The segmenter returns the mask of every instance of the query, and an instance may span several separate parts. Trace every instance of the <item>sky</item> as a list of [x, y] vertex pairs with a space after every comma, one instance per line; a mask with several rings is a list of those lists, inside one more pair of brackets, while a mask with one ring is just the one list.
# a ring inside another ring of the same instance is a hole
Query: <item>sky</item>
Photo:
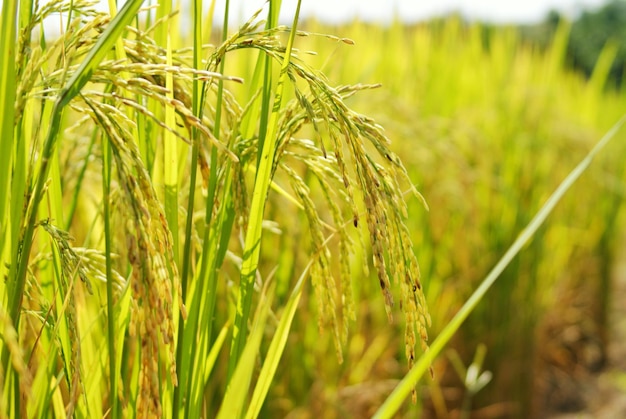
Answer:
[[[478, 19], [495, 23], [530, 23], [542, 20], [551, 9], [559, 10], [573, 17], [583, 8], [591, 8], [601, 6], [606, 0], [441, 0], [302, 0], [301, 16], [306, 17], [315, 16], [321, 20], [334, 23], [355, 18], [371, 21], [388, 21], [397, 15], [408, 21], [420, 20], [457, 11], [467, 18]], [[263, 5], [264, 0], [230, 0], [231, 15], [241, 21], [244, 17], [249, 16]], [[282, 0], [282, 20], [287, 22], [294, 13], [296, 0]], [[224, 1], [218, 1], [215, 12], [217, 16], [223, 16]]]
[[[550, 9], [556, 9], [574, 17], [583, 8], [599, 7], [607, 0], [302, 0], [301, 13], [303, 17], [315, 16], [322, 20], [332, 23], [358, 18], [370, 21], [390, 21], [396, 14], [407, 21], [421, 20], [459, 10], [464, 17], [497, 23], [530, 23], [542, 20]], [[264, 5], [265, 0], [230, 0], [231, 14], [234, 20], [242, 21]], [[289, 21], [295, 10], [296, 0], [282, 0], [282, 20]], [[216, 16], [223, 16], [224, 0], [216, 0]], [[181, 0], [183, 7], [189, 0]], [[108, 1], [101, 0], [103, 6]], [[204, 0], [206, 5], [210, 0]]]

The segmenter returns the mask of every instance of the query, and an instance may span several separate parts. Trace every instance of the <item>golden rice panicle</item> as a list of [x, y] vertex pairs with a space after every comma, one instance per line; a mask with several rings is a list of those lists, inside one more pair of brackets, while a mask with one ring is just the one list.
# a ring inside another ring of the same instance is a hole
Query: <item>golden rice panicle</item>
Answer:
[[[294, 83], [298, 108], [294, 107], [288, 109], [292, 114], [292, 122], [286, 124], [282, 140], [286, 143], [305, 121], [313, 126], [322, 154], [328, 158], [321, 134], [327, 132], [333, 148], [329, 154], [334, 155], [334, 163], [346, 193], [348, 203], [352, 206], [354, 226], [358, 227], [360, 215], [356, 209], [353, 190], [355, 185], [361, 191], [371, 246], [373, 264], [377, 274], [389, 321], [393, 321], [393, 305], [392, 278], [397, 285], [408, 328], [405, 337], [409, 362], [415, 359], [414, 349], [419, 335], [422, 349], [427, 349], [426, 327], [430, 321], [419, 281], [419, 270], [404, 222], [407, 215], [406, 204], [399, 183], [400, 179], [409, 180], [407, 173], [400, 160], [389, 148], [390, 141], [384, 134], [382, 128], [371, 119], [348, 109], [343, 100], [361, 90], [376, 88], [380, 85], [362, 85], [331, 87], [324, 76], [310, 68], [295, 56], [288, 69], [291, 80], [300, 79], [308, 85], [308, 93], [303, 93], [301, 87]], [[281, 50], [264, 45], [270, 55], [281, 55]], [[307, 166], [315, 172], [316, 164], [309, 161]], [[405, 278], [410, 278], [410, 284], [403, 285]], [[287, 144], [281, 144], [283, 150]], [[416, 193], [415, 188], [411, 186], [412, 191]]]
[[342, 145], [335, 130], [329, 130], [330, 137], [332, 138], [334, 146], [334, 152], [336, 163], [344, 185], [346, 192], [348, 195], [353, 217], [353, 223], [355, 228], [358, 227], [359, 217], [359, 212], [356, 205], [354, 197], [354, 186], [351, 177], [348, 173], [347, 169]]
[[357, 173], [364, 193], [363, 197], [366, 211], [366, 217], [372, 250], [373, 265], [376, 270], [380, 287], [384, 297], [385, 307], [389, 322], [393, 321], [392, 311], [394, 303], [389, 276], [388, 277], [385, 255], [386, 247], [388, 252], [392, 252], [396, 249], [387, 247], [389, 239], [385, 202], [380, 198], [380, 182], [375, 176], [363, 156], [364, 150], [360, 144], [354, 144], [355, 147], [361, 148], [361, 152], [357, 152], [356, 156], [357, 160], [361, 160], [361, 164], [357, 166]]
[[[169, 280], [163, 256], [158, 253], [143, 223], [146, 219], [128, 223], [131, 228], [126, 234], [137, 236], [137, 245], [133, 256], [130, 261], [133, 265], [132, 288], [135, 311], [131, 316], [140, 342], [141, 356], [140, 371], [141, 375], [138, 405], [138, 417], [161, 417], [159, 362], [160, 358], [159, 348], [162, 342], [164, 347], [169, 350], [168, 359], [171, 363], [173, 349], [172, 334], [171, 290], [169, 286]], [[172, 381], [176, 384], [175, 370], [170, 364], [169, 368]]]
[[[403, 221], [407, 216], [406, 204], [402, 196], [393, 192], [401, 190], [397, 180], [397, 176], [393, 176], [383, 167], [376, 164], [374, 166], [380, 177], [384, 191], [390, 198], [391, 204], [388, 213], [390, 233], [389, 238], [389, 246], [398, 250], [389, 253], [391, 273], [393, 277], [403, 279], [400, 289], [402, 293], [403, 307], [407, 323], [407, 331], [406, 340], [407, 344], [414, 348], [417, 343], [415, 339], [414, 331], [419, 330], [421, 350], [426, 351], [428, 338], [425, 328], [431, 325], [421, 285], [419, 267], [413, 250], [409, 232]], [[415, 358], [414, 349], [406, 353], [410, 368]], [[394, 170], [393, 164], [390, 169]]]
[[[170, 235], [162, 209], [137, 153], [131, 153], [138, 181], [131, 181], [129, 187], [134, 189], [130, 203], [136, 216], [134, 230], [127, 233], [137, 235], [137, 246], [140, 259], [134, 267], [140, 275], [134, 279], [140, 283], [133, 287], [134, 299], [138, 301], [138, 306], [142, 312], [146, 333], [140, 335], [142, 354], [141, 368], [144, 373], [144, 385], [148, 385], [150, 400], [144, 399], [142, 404], [150, 412], [160, 416], [159, 368], [158, 364], [160, 341], [168, 353], [167, 359], [171, 362], [175, 359], [174, 350], [174, 318], [172, 296], [172, 285], [179, 287], [179, 281], [173, 257]], [[175, 362], [169, 365], [170, 377], [173, 383], [177, 384]], [[181, 311], [184, 316], [184, 306], [181, 306]], [[130, 148], [135, 148], [134, 143]], [[167, 265], [169, 261], [170, 270]]]
[[[343, 325], [340, 336], [341, 343], [346, 344], [350, 321], [356, 319], [351, 283], [350, 255], [353, 243], [347, 231], [348, 226], [352, 226], [353, 221], [349, 216], [349, 222], [345, 221], [345, 214], [341, 209], [351, 207], [351, 198], [345, 190], [335, 186], [343, 184], [342, 176], [338, 171], [335, 157], [331, 154], [326, 154], [310, 140], [292, 139], [291, 143], [295, 146], [285, 153], [286, 156], [294, 157], [306, 164], [309, 172], [314, 175], [321, 190], [333, 220], [333, 226], [323, 225], [330, 233], [322, 245], [330, 249], [331, 243], [337, 242], [340, 271], [339, 284], [333, 284], [334, 289], [333, 293], [337, 295], [340, 300], [341, 308], [340, 320]], [[290, 163], [281, 163], [281, 167], [286, 166]], [[334, 250], [332, 254], [338, 254]]]
[[[356, 313], [351, 284], [352, 274], [350, 264], [350, 257], [353, 244], [346, 228], [353, 225], [354, 219], [348, 222], [344, 222], [344, 214], [338, 204], [343, 202], [348, 207], [352, 203], [350, 198], [345, 191], [333, 188], [327, 181], [324, 175], [333, 176], [339, 182], [340, 175], [330, 170], [336, 166], [336, 159], [331, 155], [325, 158], [319, 155], [314, 161], [323, 162], [327, 165], [321, 165], [323, 170], [322, 172], [315, 171], [327, 204], [332, 216], [335, 228], [335, 232], [338, 236], [340, 274], [339, 293], [341, 300], [341, 308], [342, 312], [341, 319], [343, 326], [341, 338], [344, 345], [347, 340], [349, 329], [349, 322], [356, 320]], [[309, 167], [315, 168], [317, 165], [311, 164]]]
[[[132, 292], [132, 308], [130, 332], [139, 338], [141, 352], [140, 369], [142, 376], [138, 412], [139, 416], [160, 416], [159, 363], [164, 358], [169, 365], [164, 365], [162, 369], [170, 371], [170, 378], [176, 386], [177, 382], [174, 358], [174, 317], [172, 299], [172, 287], [180, 288], [178, 277], [173, 259], [172, 240], [165, 220], [164, 213], [139, 154], [137, 145], [127, 128], [131, 123], [123, 113], [95, 99], [99, 95], [82, 95], [88, 106], [85, 111], [93, 115], [94, 120], [104, 131], [111, 147], [118, 179], [129, 216], [125, 225], [127, 240], [129, 261], [132, 266], [131, 288]], [[168, 352], [166, 357], [161, 357], [159, 347]], [[181, 311], [184, 316], [184, 306], [181, 305]]]
[[[354, 119], [359, 131], [372, 144], [387, 163], [386, 167], [370, 160], [371, 173], [375, 174], [374, 181], [378, 194], [371, 194], [378, 198], [387, 223], [388, 233], [383, 237], [389, 260], [389, 266], [392, 277], [398, 281], [401, 294], [401, 306], [404, 313], [406, 325], [405, 332], [405, 349], [409, 370], [413, 365], [416, 358], [415, 349], [419, 338], [420, 347], [423, 352], [428, 351], [428, 338], [427, 329], [430, 325], [430, 320], [420, 280], [420, 273], [407, 227], [404, 223], [407, 213], [406, 204], [397, 178], [408, 179], [408, 175], [399, 158], [387, 148], [389, 141], [384, 135], [381, 129], [368, 119], [363, 117], [359, 117]], [[413, 389], [413, 400], [416, 401], [416, 393]]]
[[328, 327], [332, 329], [333, 337], [338, 361], [343, 363], [342, 340], [336, 310], [336, 285], [330, 270], [330, 252], [325, 242], [322, 224], [316, 207], [310, 196], [309, 189], [301, 178], [290, 167], [283, 167], [290, 177], [292, 187], [297, 197], [303, 206], [305, 214], [309, 223], [310, 235], [313, 253], [312, 258], [316, 261], [311, 268], [311, 277], [320, 312], [318, 323], [321, 331]]
[[[80, 267], [79, 276], [81, 273], [88, 279], [83, 279], [84, 283], [90, 278], [104, 282], [111, 280], [115, 292], [114, 297], [119, 297], [126, 285], [126, 279], [115, 269], [111, 270], [112, 277], [107, 280], [106, 273], [106, 262], [104, 252], [95, 249], [85, 248], [79, 248], [75, 247], [72, 250], [79, 259], [78, 267]], [[119, 254], [111, 254], [111, 260], [120, 260]]]
[[74, 240], [68, 233], [51, 224], [48, 220], [44, 220], [40, 224], [47, 233], [49, 234], [61, 260], [60, 264], [62, 267], [59, 277], [59, 287], [63, 297], [68, 302], [65, 311], [65, 315], [71, 347], [70, 364], [68, 367], [72, 377], [67, 378], [70, 391], [70, 396], [67, 408], [67, 415], [72, 416], [80, 395], [83, 384], [80, 368], [81, 364], [81, 356], [80, 337], [77, 320], [77, 315], [76, 300], [74, 294], [74, 280], [77, 276], [86, 284], [89, 294], [93, 293], [91, 285], [80, 259], [71, 247], [70, 242]]
[[[343, 102], [342, 93], [347, 96], [353, 93], [357, 89], [333, 88], [328, 85], [323, 77], [319, 77], [304, 65], [300, 63], [293, 65], [293, 72], [308, 82], [310, 91], [316, 99], [311, 101], [328, 124], [335, 147], [334, 152], [349, 196], [351, 196], [351, 184], [342, 149], [347, 146], [354, 165], [352, 169], [358, 178], [357, 182], [363, 192], [363, 198], [366, 210], [366, 216], [372, 249], [374, 266], [377, 271], [379, 282], [385, 301], [385, 307], [389, 321], [392, 321], [393, 298], [390, 287], [390, 281], [387, 273], [385, 255], [385, 245], [387, 241], [386, 196], [382, 196], [379, 190], [381, 185], [376, 173], [372, 168], [371, 158], [364, 146], [363, 139], [368, 139], [370, 121], [351, 111]], [[354, 220], [358, 225], [358, 216], [355, 210]], [[344, 139], [343, 144], [338, 138]], [[340, 133], [336, 136], [333, 132]]]
[[237, 221], [241, 229], [245, 231], [248, 227], [249, 213], [249, 209], [247, 203], [248, 192], [246, 182], [246, 176], [244, 166], [240, 164], [236, 164], [234, 168], [234, 177], [232, 185], [233, 191], [233, 198], [235, 209], [235, 213], [239, 215]]
[[[141, 220], [134, 219], [127, 223], [127, 235], [136, 237], [136, 241], [130, 241], [135, 247], [129, 250], [129, 261], [132, 266], [131, 290], [134, 310], [131, 316], [131, 334], [133, 328], [140, 344], [140, 370], [139, 391], [137, 405], [137, 417], [145, 417], [158, 416], [161, 408], [159, 391], [154, 391], [151, 378], [158, 377], [158, 364], [154, 365], [159, 358], [158, 353], [154, 351], [158, 346], [159, 338], [158, 334], [159, 324], [155, 317], [155, 312], [159, 310], [151, 307], [153, 296], [151, 290], [154, 279], [154, 274], [151, 268], [151, 261], [147, 235]], [[138, 215], [137, 210], [134, 209], [135, 214]]]

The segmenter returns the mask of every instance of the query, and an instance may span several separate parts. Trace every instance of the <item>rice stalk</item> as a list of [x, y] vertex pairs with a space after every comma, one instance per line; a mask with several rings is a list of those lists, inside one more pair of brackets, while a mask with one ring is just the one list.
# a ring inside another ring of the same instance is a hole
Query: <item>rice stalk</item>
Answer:
[[[207, 390], [215, 381], [241, 407], [249, 397], [247, 388], [225, 388], [230, 375], [234, 383], [249, 383], [262, 348], [263, 331], [260, 327], [247, 336], [248, 321], [264, 325], [270, 306], [251, 318], [259, 287], [272, 289], [264, 260], [270, 252], [260, 250], [268, 224], [264, 208], [278, 209], [272, 189], [289, 198], [307, 221], [311, 278], [319, 307], [319, 329], [329, 329], [340, 361], [356, 311], [351, 288], [351, 264], [357, 235], [367, 228], [387, 316], [392, 321], [394, 293], [399, 295], [406, 322], [406, 356], [412, 364], [418, 340], [425, 351], [429, 321], [413, 247], [403, 220], [408, 216], [401, 186], [409, 177], [380, 126], [346, 106], [347, 99], [376, 85], [332, 86], [325, 76], [306, 65], [295, 47], [297, 14], [292, 29], [275, 26], [280, 2], [271, 2], [270, 23], [264, 28], [256, 15], [215, 48], [203, 46], [197, 10], [193, 64], [164, 28], [173, 16], [167, 9], [157, 21], [130, 27], [142, 2], [128, 1], [117, 15], [95, 12], [90, 2], [55, 2], [36, 10], [28, 24], [21, 26], [15, 109], [22, 150], [10, 154], [26, 164], [12, 190], [11, 216], [20, 222], [9, 232], [18, 239], [0, 251], [10, 263], [10, 317], [17, 331], [28, 329], [18, 321], [26, 309], [38, 335], [26, 332], [24, 342], [58, 353], [59, 371], [54, 358], [33, 366], [40, 398], [27, 404], [38, 413], [51, 406], [55, 414], [92, 416], [134, 414], [140, 417], [202, 415], [210, 397]], [[222, 341], [212, 334], [234, 304], [221, 298], [225, 281], [239, 268], [238, 298], [228, 372], [214, 380], [206, 356], [216, 357]], [[228, 54], [259, 53], [254, 83], [243, 102], [237, 93], [240, 77], [223, 75]], [[70, 15], [64, 31], [55, 42], [30, 44], [32, 34], [46, 16], [63, 11]], [[300, 292], [294, 292], [263, 370], [274, 377]], [[13, 396], [1, 399], [15, 411], [27, 380], [16, 384]], [[267, 381], [253, 397], [257, 413], [269, 389]], [[11, 350], [3, 348], [3, 368], [8, 369]], [[99, 302], [102, 281], [106, 287], [106, 309]], [[36, 231], [47, 231], [52, 241], [36, 240]], [[87, 296], [75, 284], [76, 277], [84, 281]], [[64, 214], [65, 196], [70, 196], [70, 214]], [[85, 241], [73, 247], [70, 232]], [[275, 63], [282, 68], [278, 78], [271, 76]], [[186, 218], [184, 232], [177, 229], [181, 215]], [[178, 208], [187, 193], [187, 213]], [[189, 159], [181, 154], [187, 144], [191, 146]], [[173, 158], [160, 171], [161, 158]], [[181, 262], [178, 241], [185, 239]], [[235, 239], [246, 230], [243, 246]], [[330, 38], [351, 45], [349, 38]], [[72, 173], [79, 174], [72, 192]], [[39, 209], [47, 197], [48, 212]]]

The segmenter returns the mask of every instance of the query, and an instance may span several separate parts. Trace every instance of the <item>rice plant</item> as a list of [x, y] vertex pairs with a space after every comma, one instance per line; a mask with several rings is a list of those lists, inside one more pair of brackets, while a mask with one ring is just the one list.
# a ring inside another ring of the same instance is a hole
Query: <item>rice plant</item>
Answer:
[[[398, 22], [388, 27], [357, 22], [336, 28], [301, 21], [297, 12], [289, 26], [278, 25], [279, 1], [272, 1], [240, 26], [230, 27], [228, 1], [224, 17], [213, 16], [214, 1], [205, 15], [199, 0], [178, 11], [168, 2], [127, 1], [119, 11], [112, 0], [106, 13], [97, 10], [94, 2], [54, 0], [43, 5], [27, 1], [2, 3], [0, 82], [0, 219], [2, 375], [0, 417], [287, 417], [388, 417], [396, 413], [443, 417], [481, 407], [519, 418], [544, 412], [541, 398], [552, 394], [568, 368], [594, 368], [604, 360], [611, 268], [619, 243], [614, 232], [623, 228], [623, 147], [614, 143], [605, 155], [598, 154], [616, 129], [595, 149], [593, 144], [622, 117], [624, 98], [604, 87], [614, 48], [607, 45], [589, 81], [565, 68], [567, 23], [560, 28], [547, 52], [522, 44], [514, 29], [491, 30], [452, 19], [408, 27]], [[493, 375], [492, 381], [468, 380], [463, 365], [478, 365]], [[438, 355], [447, 344], [455, 349], [455, 367]], [[574, 328], [581, 338], [573, 343], [562, 336]], [[427, 351], [431, 315], [434, 341]], [[579, 176], [574, 195], [564, 193]], [[576, 355], [563, 360], [563, 348]]]
[[[367, 272], [369, 263], [363, 240], [370, 240], [373, 267], [390, 322], [396, 298], [404, 312], [406, 356], [409, 368], [426, 345], [429, 316], [406, 219], [405, 188], [421, 199], [380, 124], [346, 106], [347, 99], [375, 85], [335, 85], [303, 59], [297, 44], [300, 38], [317, 35], [298, 30], [298, 11], [289, 27], [276, 25], [280, 2], [273, 1], [237, 29], [228, 28], [228, 2], [220, 38], [205, 29], [214, 16], [202, 14], [202, 1], [190, 2], [190, 43], [181, 33], [179, 15], [167, 2], [152, 6], [139, 0], [128, 0], [118, 12], [112, 0], [107, 13], [96, 11], [95, 2], [54, 0], [43, 5], [28, 1], [3, 3], [1, 32], [5, 54], [1, 66], [2, 120], [0, 198], [0, 252], [5, 279], [0, 286], [2, 298], [2, 394], [0, 410], [6, 417], [258, 417], [280, 362], [300, 300], [309, 281], [319, 310], [316, 333], [327, 334], [334, 343], [337, 365], [341, 363], [355, 309], [351, 282], [355, 265]], [[284, 270], [283, 249], [271, 247], [275, 235], [289, 235], [297, 219], [299, 262]], [[246, 55], [254, 63], [251, 78], [225, 71], [232, 56]], [[46, 18], [60, 21], [58, 36], [47, 36]], [[351, 39], [330, 37], [325, 42], [351, 44]]]

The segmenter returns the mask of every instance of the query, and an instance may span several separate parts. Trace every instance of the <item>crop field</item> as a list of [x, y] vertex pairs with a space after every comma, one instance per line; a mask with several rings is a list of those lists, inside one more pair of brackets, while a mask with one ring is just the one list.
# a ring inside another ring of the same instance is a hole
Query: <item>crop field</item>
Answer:
[[354, 22], [334, 27], [294, 15], [290, 25], [278, 25], [279, 1], [272, 1], [239, 27], [193, 0], [177, 11], [170, 2], [110, 1], [104, 13], [88, 0], [3, 1], [0, 26], [0, 156], [0, 418], [240, 418], [414, 418], [529, 418], [578, 408], [585, 378], [607, 367], [615, 322], [611, 315], [624, 244], [624, 114], [626, 95], [606, 81], [617, 50], [607, 43], [588, 79], [570, 68], [566, 54], [570, 25], [563, 21], [546, 47], [526, 43], [516, 28], [480, 26], [452, 17], [413, 25]]

